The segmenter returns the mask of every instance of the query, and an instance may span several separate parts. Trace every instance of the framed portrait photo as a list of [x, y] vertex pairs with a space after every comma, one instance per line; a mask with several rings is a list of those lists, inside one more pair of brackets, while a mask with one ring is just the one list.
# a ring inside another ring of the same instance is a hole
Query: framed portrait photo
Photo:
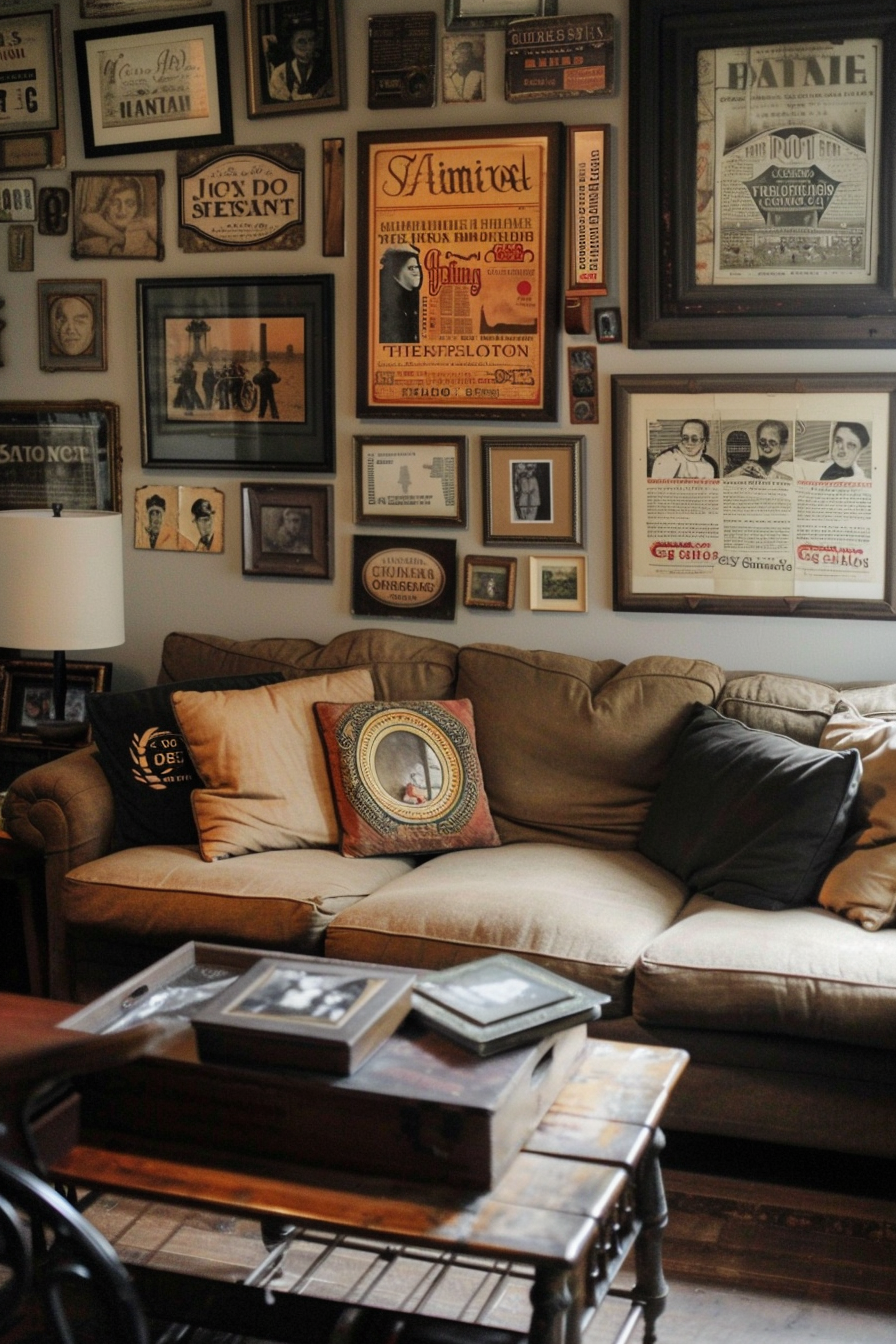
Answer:
[[[33, 745], [38, 741], [37, 722], [53, 717], [53, 660], [9, 659], [2, 664], [2, 703], [0, 707], [0, 743], [11, 745]], [[66, 664], [67, 678], [65, 717], [67, 724], [82, 724], [84, 744], [91, 742], [91, 730], [86, 709], [86, 696], [90, 693], [111, 689], [112, 664], [108, 662], [91, 663], [68, 660]]]
[[169, 149], [233, 143], [233, 132], [227, 59], [226, 16], [217, 11], [203, 17], [178, 17], [103, 28], [82, 29], [73, 31], [85, 157], [141, 153], [156, 153]]
[[514, 608], [517, 567], [517, 559], [512, 557], [466, 555], [464, 559], [464, 578], [463, 597], [464, 607], [509, 610]]
[[162, 190], [165, 173], [158, 171], [121, 173], [110, 171], [72, 173], [72, 255], [74, 259], [145, 260], [161, 261], [164, 257], [162, 226]]
[[484, 544], [491, 545], [581, 546], [583, 542], [583, 496], [584, 436], [482, 438], [484, 510]]
[[304, 0], [298, 7], [294, 0], [243, 0], [244, 45], [246, 64], [248, 117], [253, 118], [342, 109], [347, 105], [343, 0]]
[[217, 467], [246, 470], [333, 471], [334, 438], [333, 319], [333, 275], [219, 278], [211, 285], [187, 279], [137, 281], [144, 465]]
[[58, 5], [33, 6], [29, 11], [24, 3], [16, 13], [3, 49], [4, 58], [0, 70], [0, 171], [65, 167], [66, 149]]
[[16, 446], [17, 451], [0, 453], [0, 509], [26, 508], [43, 509], [58, 501], [67, 509], [117, 511], [121, 509], [121, 473], [122, 467], [119, 406], [95, 399], [82, 401], [0, 402], [0, 443]]
[[587, 612], [587, 574], [586, 557], [581, 555], [544, 557], [532, 556], [529, 561], [530, 609], [534, 611], [568, 612]]
[[333, 487], [329, 485], [260, 485], [242, 484], [243, 574], [331, 580], [333, 573]]
[[355, 522], [367, 524], [465, 527], [467, 519], [467, 442], [464, 436], [388, 436], [358, 436], [354, 437], [355, 469]]
[[106, 283], [103, 279], [78, 281], [38, 280], [38, 313], [40, 368], [46, 371], [102, 371], [106, 369]]

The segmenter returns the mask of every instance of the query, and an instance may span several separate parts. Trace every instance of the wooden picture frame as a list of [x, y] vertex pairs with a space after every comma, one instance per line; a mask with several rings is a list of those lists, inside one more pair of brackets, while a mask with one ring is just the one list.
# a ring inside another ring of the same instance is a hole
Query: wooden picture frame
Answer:
[[243, 484], [241, 488], [242, 506], [242, 572], [247, 575], [276, 576], [309, 579], [332, 579], [334, 572], [334, 494], [332, 485]]
[[[340, 110], [347, 107], [343, 0], [306, 0], [298, 22], [294, 0], [243, 0], [243, 26], [247, 92], [247, 114], [251, 118]], [[293, 56], [302, 60], [302, 69], [291, 63]]]
[[66, 145], [60, 35], [59, 7], [55, 4], [15, 13], [15, 41], [6, 43], [1, 82], [5, 93], [0, 113], [0, 172], [65, 167]]
[[37, 280], [40, 368], [45, 371], [104, 371], [107, 367], [106, 342], [106, 283], [103, 279], [78, 281]]
[[[557, 419], [556, 347], [559, 270], [559, 171], [563, 143], [560, 123], [534, 125], [361, 132], [358, 138], [358, 324], [357, 413], [359, 417], [542, 420]], [[417, 245], [413, 238], [429, 234], [438, 241]]]
[[354, 436], [354, 521], [359, 524], [388, 526], [401, 525], [459, 527], [467, 526], [467, 441], [465, 436], [388, 435], [378, 436]]
[[896, 432], [896, 374], [756, 374], [752, 375], [633, 375], [613, 377], [614, 601], [615, 610], [872, 619], [896, 619], [896, 553], [893, 542]]
[[0, 401], [0, 443], [8, 446], [0, 452], [0, 508], [47, 508], [60, 501], [65, 508], [121, 511], [121, 483], [122, 461], [119, 406], [100, 400], [66, 401]]
[[585, 555], [545, 556], [531, 556], [529, 560], [530, 610], [535, 611], [568, 612], [587, 612], [587, 564]]
[[546, 546], [582, 547], [583, 543], [584, 436], [525, 437], [482, 438], [484, 544], [491, 545]]
[[226, 18], [222, 11], [203, 16], [173, 17], [103, 28], [80, 29], [73, 32], [85, 158], [89, 158], [234, 143], [227, 55]]
[[512, 610], [515, 602], [517, 563], [516, 557], [465, 555], [464, 560], [463, 602], [465, 607], [498, 610]]
[[137, 280], [143, 462], [145, 466], [182, 466], [247, 470], [332, 471], [334, 459], [334, 277], [330, 274], [222, 278], [209, 285], [198, 279]]
[[460, 30], [468, 28], [504, 28], [511, 19], [530, 18], [557, 15], [557, 0], [445, 0], [445, 27], [449, 30]]
[[457, 579], [457, 544], [454, 539], [356, 534], [352, 542], [352, 615], [380, 616], [392, 619], [422, 619], [453, 620], [455, 615]]
[[163, 171], [118, 172], [104, 170], [93, 172], [73, 172], [71, 176], [72, 188], [72, 255], [73, 259], [148, 260], [162, 261], [164, 257], [162, 210]]
[[110, 18], [126, 16], [153, 11], [170, 10], [189, 10], [209, 7], [213, 0], [80, 0], [80, 12], [82, 18]]
[[[2, 675], [2, 701], [0, 705], [0, 745], [33, 746], [41, 739], [32, 725], [39, 719], [51, 717], [53, 698], [53, 660], [9, 659], [0, 664]], [[110, 689], [113, 665], [109, 662], [86, 662], [67, 660], [66, 721], [84, 724], [83, 746], [92, 742], [92, 731], [86, 711], [85, 695]]]
[[630, 344], [635, 347], [891, 347], [896, 341], [896, 240], [894, 232], [896, 18], [889, 0], [819, 0], [806, 11], [774, 0], [761, 0], [745, 9], [739, 0], [643, 0], [631, 13], [630, 177], [633, 206], [630, 219]]

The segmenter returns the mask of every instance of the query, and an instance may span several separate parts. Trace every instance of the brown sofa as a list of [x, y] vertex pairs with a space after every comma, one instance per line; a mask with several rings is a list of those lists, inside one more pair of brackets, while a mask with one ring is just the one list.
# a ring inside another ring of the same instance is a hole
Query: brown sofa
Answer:
[[[160, 682], [279, 669], [290, 678], [350, 667], [370, 667], [380, 700], [467, 697], [473, 705], [483, 778], [502, 846], [453, 852], [419, 862], [400, 855], [358, 860], [324, 848], [274, 851], [205, 864], [194, 846], [156, 845], [110, 852], [114, 799], [92, 747], [21, 775], [7, 796], [3, 817], [12, 835], [45, 853], [52, 993], [85, 1000], [191, 938], [429, 968], [441, 967], [497, 951], [512, 951], [611, 995], [594, 1033], [613, 1039], [684, 1047], [693, 1060], [667, 1114], [668, 1127], [896, 1157], [896, 928], [871, 933], [817, 905], [774, 911], [750, 909], [697, 895], [636, 849], [642, 824], [694, 702], [713, 705], [727, 716], [815, 745], [841, 695], [840, 689], [818, 682], [763, 673], [728, 676], [712, 663], [659, 656], [621, 663], [491, 645], [454, 645], [384, 630], [358, 629], [323, 645], [300, 639], [235, 640], [175, 633], [165, 640]], [[896, 685], [850, 687], [848, 700], [863, 715], [896, 719]]]

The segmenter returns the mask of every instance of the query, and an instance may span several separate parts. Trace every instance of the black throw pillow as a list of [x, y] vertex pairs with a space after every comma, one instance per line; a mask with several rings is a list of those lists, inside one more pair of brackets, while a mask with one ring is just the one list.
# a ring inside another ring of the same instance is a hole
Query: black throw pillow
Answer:
[[684, 880], [692, 894], [698, 892], [739, 905], [772, 910], [811, 904], [846, 832], [861, 776], [861, 758], [856, 750], [837, 752], [800, 744], [782, 735], [751, 728], [704, 705], [696, 706], [674, 749], [667, 772], [650, 807], [637, 847], [645, 856]]
[[284, 680], [281, 671], [190, 680], [160, 685], [133, 692], [89, 694], [85, 700], [100, 763], [110, 783], [116, 805], [112, 845], [116, 849], [155, 844], [197, 844], [198, 838], [191, 807], [191, 792], [203, 784], [196, 773], [169, 701], [174, 690], [216, 690], [247, 689]]

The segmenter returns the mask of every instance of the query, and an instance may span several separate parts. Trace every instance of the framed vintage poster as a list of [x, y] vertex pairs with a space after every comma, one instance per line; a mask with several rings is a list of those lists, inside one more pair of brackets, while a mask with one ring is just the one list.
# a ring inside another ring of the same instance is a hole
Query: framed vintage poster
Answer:
[[355, 522], [366, 524], [466, 527], [467, 518], [467, 442], [464, 436], [355, 436], [354, 441]]
[[296, 143], [222, 149], [179, 150], [177, 157], [179, 225], [178, 244], [184, 252], [298, 249], [305, 241], [304, 196], [305, 150]]
[[455, 615], [457, 576], [456, 541], [452, 539], [356, 534], [353, 539], [352, 558], [352, 615], [389, 617], [393, 619], [430, 619], [453, 620]]
[[227, 58], [226, 17], [218, 10], [205, 17], [178, 17], [103, 28], [82, 29], [73, 31], [85, 157], [162, 152], [169, 149], [233, 143], [233, 134]]
[[466, 419], [555, 420], [557, 415], [556, 362], [560, 161], [563, 127], [553, 124], [359, 133], [358, 358], [357, 415], [362, 416]]
[[807, 8], [764, 0], [744, 8], [739, 0], [643, 0], [631, 12], [631, 112], [630, 343], [634, 346], [798, 346], [891, 347], [896, 341], [896, 222], [892, 206], [896, 168], [896, 91], [892, 74], [896, 57], [896, 16], [888, 0], [818, 1]]
[[4, 57], [0, 70], [0, 172], [37, 169], [64, 167], [66, 154], [58, 5], [47, 5], [0, 18], [0, 46]]
[[[0, 705], [0, 745], [34, 745], [39, 739], [36, 723], [52, 718], [54, 670], [53, 660], [9, 659], [0, 664], [2, 680], [2, 701]], [[66, 664], [67, 682], [65, 705], [66, 724], [83, 724], [84, 745], [92, 741], [92, 732], [86, 709], [86, 696], [91, 693], [110, 690], [113, 665], [109, 662], [83, 662], [68, 660]]]
[[0, 402], [0, 509], [43, 509], [58, 501], [67, 508], [119, 511], [121, 507], [121, 448], [118, 405], [90, 399], [86, 401]]
[[577, 612], [587, 612], [587, 565], [585, 555], [564, 556], [531, 556], [529, 560], [529, 586], [530, 610], [558, 612], [562, 611]]
[[555, 15], [557, 11], [557, 0], [445, 0], [445, 25], [447, 29], [482, 28], [506, 27], [508, 21], [524, 17], [537, 17]]
[[505, 100], [511, 103], [528, 102], [549, 99], [578, 99], [612, 95], [615, 91], [615, 20], [612, 14], [596, 13], [587, 15], [570, 15], [555, 19], [515, 19], [507, 24], [505, 38]]
[[245, 484], [241, 486], [242, 498], [243, 554], [242, 570], [243, 574], [330, 580], [333, 576], [333, 487], [329, 485], [257, 485]]
[[210, 285], [194, 279], [142, 280], [137, 281], [143, 458], [144, 466], [195, 466], [249, 470], [330, 471], [334, 470], [333, 275], [320, 274], [307, 276], [225, 277]]
[[490, 545], [582, 546], [583, 542], [583, 481], [585, 440], [583, 436], [482, 438], [484, 511], [484, 543]]
[[40, 367], [46, 371], [102, 371], [106, 369], [106, 281], [101, 279], [78, 281], [39, 280], [37, 284]]
[[463, 598], [464, 606], [470, 608], [512, 610], [514, 606], [517, 568], [517, 559], [513, 557], [468, 555], [464, 559], [464, 577]]
[[243, 25], [247, 88], [247, 111], [250, 118], [343, 109], [347, 104], [343, 0], [305, 0], [298, 6], [294, 0], [243, 0]]
[[615, 609], [885, 619], [896, 618], [896, 564], [893, 541], [894, 448], [896, 444], [896, 375], [634, 375], [613, 377], [614, 601]]

